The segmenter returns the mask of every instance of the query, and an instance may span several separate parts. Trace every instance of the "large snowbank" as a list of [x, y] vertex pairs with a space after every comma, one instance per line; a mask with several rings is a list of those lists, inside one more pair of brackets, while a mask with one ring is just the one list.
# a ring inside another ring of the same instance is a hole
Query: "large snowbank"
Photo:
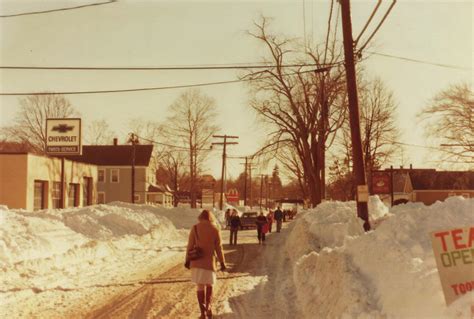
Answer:
[[2, 274], [0, 281], [0, 291], [3, 295], [0, 302], [0, 309], [8, 309], [9, 305], [16, 304], [24, 291], [37, 292], [54, 289], [73, 290], [91, 286], [117, 284], [128, 282], [134, 278], [139, 278], [140, 273], [152, 267], [161, 269], [166, 266], [166, 262], [176, 255], [178, 259], [185, 249], [186, 237], [182, 231], [178, 231], [170, 220], [149, 208], [120, 205], [98, 205], [84, 208], [77, 208], [32, 212], [9, 210], [5, 207], [0, 208], [0, 267]]
[[417, 204], [407, 204], [392, 209], [391, 214], [387, 215], [387, 209], [380, 205], [376, 199], [371, 200], [371, 215], [374, 220], [383, 217], [383, 222], [377, 225], [376, 230], [363, 234], [360, 220], [356, 218], [354, 203], [327, 202], [308, 212], [298, 219], [287, 240], [286, 251], [293, 263], [293, 278], [297, 291], [299, 307], [307, 318], [449, 318], [467, 318], [474, 294], [467, 295], [447, 309], [445, 304], [430, 241], [429, 233], [435, 230], [460, 226], [472, 225], [474, 220], [474, 199], [468, 200], [458, 197], [428, 206]]

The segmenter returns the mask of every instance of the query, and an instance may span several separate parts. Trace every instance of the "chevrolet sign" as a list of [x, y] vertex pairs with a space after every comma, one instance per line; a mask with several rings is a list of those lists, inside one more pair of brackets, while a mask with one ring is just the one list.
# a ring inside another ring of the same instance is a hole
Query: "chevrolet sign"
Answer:
[[82, 150], [81, 139], [81, 119], [75, 118], [63, 118], [59, 119], [47, 119], [46, 124], [46, 153], [53, 155], [80, 155]]

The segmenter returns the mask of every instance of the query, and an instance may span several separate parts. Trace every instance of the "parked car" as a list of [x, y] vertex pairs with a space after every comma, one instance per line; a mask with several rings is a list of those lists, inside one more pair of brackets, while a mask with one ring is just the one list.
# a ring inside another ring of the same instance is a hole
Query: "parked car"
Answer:
[[242, 229], [247, 229], [256, 228], [256, 222], [258, 214], [257, 212], [244, 212], [241, 217], [241, 221]]

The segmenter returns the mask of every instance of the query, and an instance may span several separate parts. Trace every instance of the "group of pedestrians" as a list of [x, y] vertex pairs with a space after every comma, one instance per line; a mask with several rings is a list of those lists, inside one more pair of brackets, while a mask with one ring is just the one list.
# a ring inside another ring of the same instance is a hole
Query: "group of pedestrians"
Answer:
[[[216, 220], [212, 213], [204, 209], [198, 217], [198, 223], [192, 227], [189, 236], [187, 248], [186, 252], [185, 267], [191, 270], [191, 281], [196, 284], [198, 305], [201, 313], [200, 319], [212, 318], [212, 306], [213, 286], [217, 279], [216, 273], [217, 269], [215, 261], [219, 262], [221, 271], [226, 270], [225, 258], [223, 253], [221, 235], [219, 229], [216, 224]], [[257, 235], [260, 244], [264, 244], [265, 240], [265, 234], [272, 231], [272, 223], [276, 220], [277, 232], [280, 232], [283, 219], [283, 212], [279, 208], [273, 212], [271, 211], [265, 216], [262, 211], [256, 219]], [[242, 226], [240, 218], [236, 210], [230, 211], [228, 220], [226, 212], [226, 219], [230, 228], [230, 245], [236, 245], [238, 231]]]

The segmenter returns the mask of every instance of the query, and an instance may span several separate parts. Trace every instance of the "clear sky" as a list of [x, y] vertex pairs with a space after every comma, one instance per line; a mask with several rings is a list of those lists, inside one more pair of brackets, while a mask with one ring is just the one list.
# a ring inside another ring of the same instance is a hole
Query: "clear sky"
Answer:
[[[43, 66], [154, 66], [259, 62], [264, 52], [257, 41], [245, 34], [260, 15], [273, 17], [272, 30], [293, 37], [303, 37], [305, 20], [307, 37], [321, 42], [326, 32], [330, 0], [320, 1], [305, 1], [305, 19], [303, 17], [303, 1], [120, 1], [112, 4], [46, 14], [0, 19], [1, 65]], [[412, 63], [376, 56], [371, 57], [363, 64], [370, 76], [380, 76], [393, 92], [398, 103], [397, 119], [402, 133], [401, 141], [409, 144], [432, 145], [424, 136], [415, 116], [435, 93], [453, 83], [464, 81], [472, 82], [473, 46], [473, 1], [398, 1], [393, 11], [373, 40], [371, 50], [410, 58], [471, 68], [466, 71]], [[37, 71], [1, 70], [0, 75], [0, 92], [99, 90], [187, 84], [235, 79], [238, 74], [234, 70], [218, 71]], [[128, 133], [127, 124], [131, 118], [165, 120], [167, 108], [182, 90], [159, 91], [95, 95], [67, 96], [81, 114], [84, 124], [94, 119], [105, 119], [121, 138]], [[248, 104], [248, 91], [245, 84], [238, 83], [201, 88], [204, 92], [216, 99], [222, 133], [240, 136], [239, 145], [232, 147], [230, 153], [237, 155], [251, 154], [261, 146], [265, 138], [265, 128], [259, 126]], [[47, 1], [1, 0], [1, 15], [86, 4], [93, 1]], [[376, 1], [351, 1], [354, 35], [358, 34]], [[405, 164], [413, 163], [415, 167], [432, 167], [432, 154], [422, 148], [406, 147], [404, 155]], [[18, 97], [0, 97], [0, 125], [9, 125], [18, 109]], [[208, 166], [208, 171], [218, 176], [220, 169], [220, 152], [214, 152]], [[229, 162], [229, 172], [235, 176], [242, 168], [237, 159]], [[379, 20], [391, 1], [384, 0], [375, 21]], [[401, 165], [398, 160], [393, 165]]]

